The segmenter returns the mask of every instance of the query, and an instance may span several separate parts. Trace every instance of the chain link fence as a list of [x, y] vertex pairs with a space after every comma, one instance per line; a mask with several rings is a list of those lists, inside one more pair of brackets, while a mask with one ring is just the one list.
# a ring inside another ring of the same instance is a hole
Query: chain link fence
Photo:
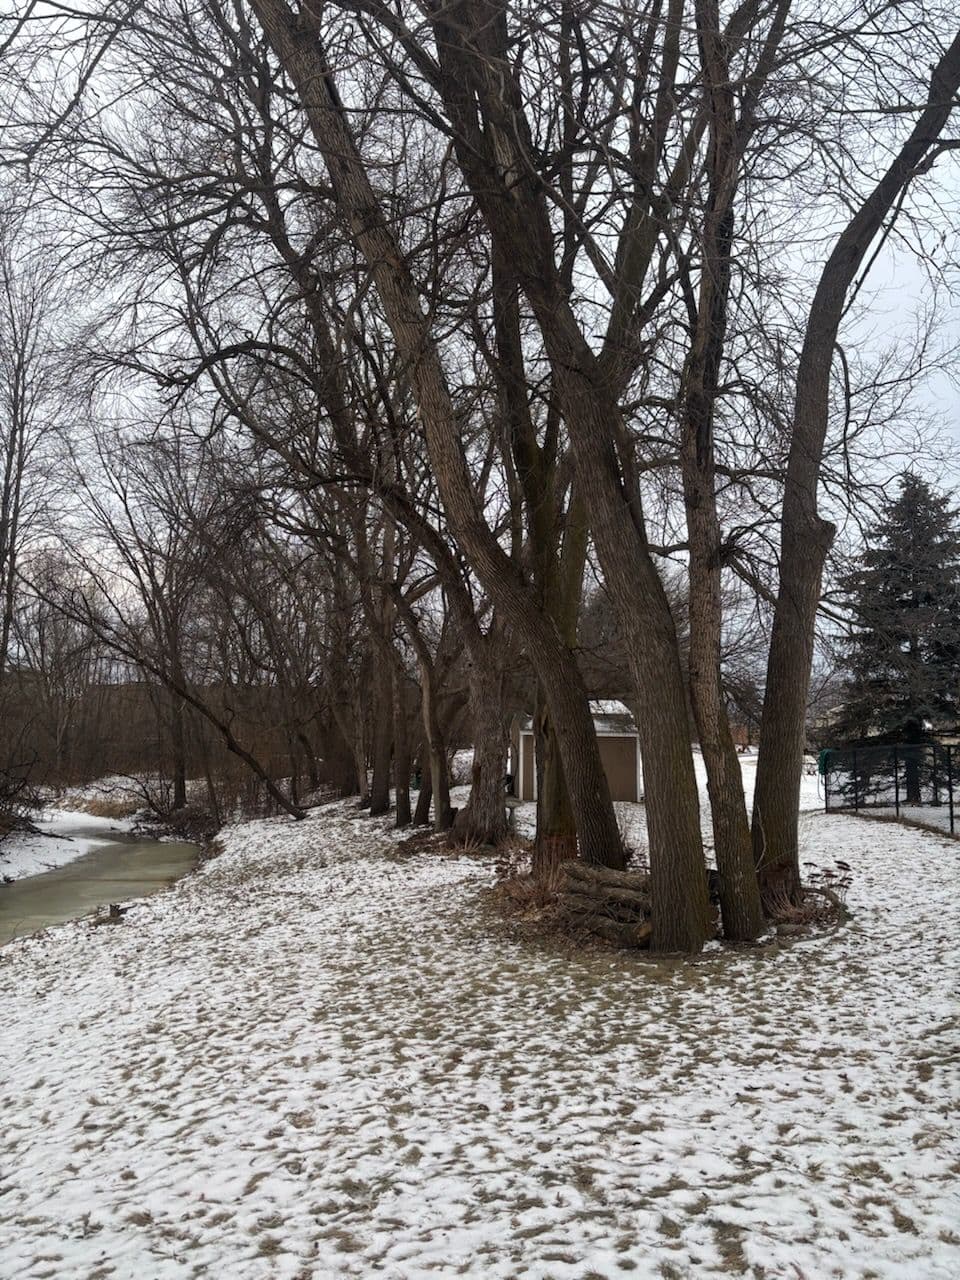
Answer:
[[933, 826], [955, 836], [960, 815], [955, 811], [960, 804], [960, 747], [935, 743], [837, 747], [824, 750], [819, 757], [824, 786], [826, 811], [869, 811], [871, 816], [890, 816]]

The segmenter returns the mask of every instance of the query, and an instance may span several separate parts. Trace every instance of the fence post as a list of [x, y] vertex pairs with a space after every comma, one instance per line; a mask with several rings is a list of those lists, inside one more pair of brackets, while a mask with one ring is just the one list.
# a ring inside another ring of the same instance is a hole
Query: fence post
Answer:
[[949, 819], [949, 828], [951, 836], [955, 833], [954, 800], [953, 776], [952, 761], [952, 746], [947, 744], [946, 751], [946, 757]]
[[898, 819], [900, 815], [899, 767], [898, 747], [894, 745], [893, 755], [894, 771], [895, 797], [895, 812]]
[[829, 812], [829, 801], [830, 795], [829, 791], [830, 771], [830, 755], [829, 751], [825, 751], [823, 757], [824, 800], [825, 812]]
[[938, 791], [937, 766], [938, 756], [936, 743], [932, 743], [930, 748], [932, 756], [932, 769], [931, 774], [932, 796], [932, 803], [933, 807], [938, 807], [940, 803]]
[[854, 804], [855, 812], [859, 812], [859, 782], [857, 768], [857, 750], [853, 749], [852, 757], [853, 773], [854, 795]]

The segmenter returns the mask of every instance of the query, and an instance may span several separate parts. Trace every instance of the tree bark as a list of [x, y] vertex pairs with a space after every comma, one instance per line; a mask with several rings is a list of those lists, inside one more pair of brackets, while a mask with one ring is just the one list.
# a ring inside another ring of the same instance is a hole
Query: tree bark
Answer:
[[304, 731], [297, 731], [296, 736], [303, 750], [308, 784], [311, 791], [315, 791], [320, 787], [320, 782], [314, 746]]
[[555, 881], [560, 864], [576, 857], [577, 847], [576, 826], [556, 731], [542, 687], [538, 684], [533, 736], [537, 785], [537, 828], [532, 857], [531, 871], [534, 877], [546, 883]]
[[440, 726], [436, 703], [437, 695], [432, 668], [427, 664], [421, 663], [421, 704], [431, 782], [431, 795], [434, 816], [433, 825], [436, 831], [448, 831], [454, 821], [450, 803], [449, 780], [447, 765], [446, 745]]
[[507, 826], [503, 779], [509, 743], [504, 706], [504, 678], [502, 645], [497, 634], [480, 637], [480, 645], [474, 642], [468, 656], [469, 705], [474, 751], [469, 800], [456, 817], [454, 828], [457, 838], [469, 843], [497, 845], [506, 837]]
[[709, 118], [708, 186], [697, 315], [684, 378], [681, 466], [690, 550], [689, 581], [690, 640], [688, 665], [691, 699], [706, 771], [724, 932], [732, 940], [751, 940], [762, 932], [763, 916], [739, 761], [729, 723], [722, 686], [722, 551], [715, 483], [714, 413], [726, 330], [734, 220], [734, 203], [740, 154], [737, 137], [734, 97], [720, 28], [717, 0], [696, 0], [697, 25]]
[[366, 807], [369, 802], [369, 778], [367, 768], [366, 739], [363, 710], [355, 696], [348, 712], [338, 705], [334, 707], [334, 714], [352, 754], [357, 781], [358, 807]]
[[[419, 629], [414, 615], [407, 602], [400, 602], [400, 615], [417, 658], [421, 680], [421, 714], [424, 733], [423, 749], [429, 765], [431, 798], [433, 803], [434, 829], [438, 831], [448, 831], [455, 819], [450, 803], [446, 743], [440, 722], [438, 707], [438, 692], [435, 665], [428, 646]], [[420, 814], [420, 803], [416, 809]]]
[[[576, 632], [588, 538], [586, 515], [571, 493], [561, 542], [559, 513], [562, 501], [556, 456], [560, 446], [559, 417], [556, 405], [550, 406], [542, 445], [530, 410], [530, 387], [526, 373], [520, 314], [520, 289], [511, 259], [495, 239], [491, 247], [492, 298], [497, 357], [491, 368], [498, 382], [505, 420], [508, 425], [511, 455], [522, 495], [525, 513], [526, 549], [531, 559], [532, 597], [538, 608], [555, 623], [562, 642], [571, 650], [576, 643]], [[558, 863], [577, 854], [577, 826], [554, 723], [550, 713], [550, 695], [543, 682], [538, 680], [533, 724], [537, 783], [536, 796], [536, 830], [532, 860], [532, 875], [545, 882], [552, 880]]]
[[372, 782], [370, 796], [370, 814], [375, 816], [387, 813], [390, 807], [391, 764], [394, 740], [394, 684], [392, 664], [381, 659], [377, 662], [373, 761]]
[[335, 712], [331, 710], [328, 730], [322, 738], [324, 757], [324, 777], [331, 785], [335, 786], [340, 797], [345, 798], [358, 794], [359, 785], [353, 753], [340, 721]]
[[403, 828], [410, 825], [412, 821], [410, 793], [410, 754], [406, 686], [402, 671], [398, 670], [395, 674], [393, 683], [394, 697], [393, 716], [394, 726], [394, 747], [393, 764], [396, 799], [396, 828]]
[[418, 756], [418, 770], [420, 777], [420, 787], [413, 821], [415, 826], [426, 826], [429, 822], [432, 799], [432, 775], [430, 769], [429, 750], [425, 741]]
[[169, 719], [171, 754], [172, 783], [173, 787], [172, 802], [174, 810], [184, 808], [187, 802], [186, 783], [187, 769], [186, 752], [185, 709], [182, 699], [173, 693], [169, 695]]

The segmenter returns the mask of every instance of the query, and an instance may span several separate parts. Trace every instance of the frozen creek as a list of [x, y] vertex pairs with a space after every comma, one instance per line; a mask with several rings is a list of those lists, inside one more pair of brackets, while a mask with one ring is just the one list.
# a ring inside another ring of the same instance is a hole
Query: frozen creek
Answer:
[[170, 885], [195, 866], [199, 849], [193, 844], [142, 839], [122, 833], [110, 833], [88, 823], [65, 827], [60, 828], [59, 840], [79, 840], [90, 846], [87, 852], [63, 865], [0, 886], [0, 944], [87, 915], [99, 907], [149, 895]]

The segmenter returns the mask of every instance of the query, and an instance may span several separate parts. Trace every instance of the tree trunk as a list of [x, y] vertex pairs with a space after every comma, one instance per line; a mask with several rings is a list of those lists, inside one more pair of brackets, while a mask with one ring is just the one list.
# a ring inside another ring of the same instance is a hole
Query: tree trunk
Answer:
[[[689, 674], [691, 698], [706, 771], [716, 860], [719, 873], [719, 893], [724, 936], [736, 940], [756, 939], [764, 926], [757, 873], [753, 862], [751, 838], [740, 766], [724, 702], [720, 664], [722, 613], [719, 556], [719, 527], [714, 506], [711, 482], [709, 497], [704, 496], [700, 480], [687, 474], [685, 478], [690, 536], [690, 619]], [[695, 469], [695, 463], [685, 457], [685, 471]]]
[[921, 801], [921, 786], [919, 762], [917, 752], [908, 749], [905, 753], [905, 793], [906, 803], [912, 805], [919, 805]]
[[287, 756], [289, 763], [289, 791], [291, 802], [296, 805], [300, 806], [300, 761], [296, 735], [289, 735]]
[[181, 809], [186, 806], [186, 777], [187, 773], [185, 719], [185, 709], [182, 699], [173, 693], [169, 693], [169, 716], [172, 782], [172, 804], [174, 810]]
[[[709, 915], [697, 789], [686, 715], [686, 695], [672, 612], [648, 547], [638, 493], [621, 472], [617, 451], [626, 436], [615, 395], [572, 310], [556, 265], [553, 230], [542, 188], [526, 178], [533, 147], [517, 81], [501, 72], [507, 34], [503, 12], [493, 4], [448, 4], [432, 18], [441, 62], [440, 88], [454, 128], [454, 143], [462, 170], [482, 210], [488, 231], [501, 245], [534, 312], [575, 456], [579, 496], [588, 512], [597, 552], [630, 650], [631, 671], [636, 689], [646, 791], [653, 902], [652, 945], [655, 950], [698, 951], [707, 937]], [[561, 716], [569, 709], [567, 691], [551, 686], [538, 667], [547, 690], [559, 734], [566, 775], [582, 835], [576, 791], [578, 762]], [[581, 709], [595, 741], [585, 698]], [[255, 0], [258, 9], [271, 0]], [[611, 805], [608, 820], [616, 825]]]
[[324, 754], [324, 779], [336, 788], [339, 796], [345, 798], [358, 794], [359, 784], [354, 756], [348, 739], [345, 735], [339, 717], [332, 711], [328, 724], [328, 729], [321, 739], [321, 743]]
[[577, 833], [556, 732], [542, 690], [538, 687], [534, 727], [535, 762], [537, 782], [537, 828], [532, 857], [532, 875], [547, 884], [555, 882], [560, 864], [575, 858], [577, 853]]
[[[563, 526], [563, 541], [558, 546], [561, 501], [556, 452], [559, 445], [559, 414], [555, 404], [550, 405], [543, 444], [530, 407], [530, 388], [525, 365], [519, 285], [510, 258], [494, 238], [491, 253], [492, 296], [497, 358], [492, 368], [500, 387], [500, 397], [509, 434], [511, 455], [523, 498], [527, 551], [531, 562], [532, 598], [543, 614], [555, 623], [560, 639], [569, 649], [575, 646], [588, 534], [586, 515], [572, 489]], [[538, 681], [533, 721], [536, 776], [536, 827], [532, 863], [533, 876], [544, 882], [552, 881], [558, 862], [577, 856], [577, 828], [555, 729], [549, 711], [549, 695]]]
[[437, 711], [437, 694], [432, 666], [429, 661], [421, 659], [421, 707], [425, 736], [425, 746], [428, 757], [434, 818], [433, 825], [436, 831], [447, 831], [452, 824], [453, 816], [450, 803], [446, 748]]
[[403, 828], [410, 825], [412, 820], [410, 794], [410, 760], [409, 729], [405, 680], [402, 671], [397, 670], [393, 681], [394, 701], [393, 711], [394, 731], [394, 747], [393, 764], [396, 799], [396, 828]]
[[809, 313], [797, 376], [793, 426], [782, 510], [780, 581], [773, 624], [761, 728], [753, 822], [754, 855], [764, 895], [784, 895], [795, 904], [802, 899], [798, 846], [799, 794], [805, 739], [806, 708], [823, 567], [834, 535], [834, 527], [818, 515], [817, 498], [824, 443], [829, 420], [830, 382], [836, 340], [850, 288], [874, 240], [894, 206], [924, 164], [949, 119], [960, 84], [960, 37], [958, 33], [931, 74], [928, 102], [896, 157], [841, 233], [821, 275]]
[[502, 646], [497, 636], [485, 636], [471, 646], [468, 671], [469, 689], [469, 706], [474, 751], [470, 794], [466, 805], [457, 815], [454, 827], [456, 837], [467, 844], [499, 844], [507, 835], [507, 826], [503, 779], [509, 744], [504, 705], [504, 679]]
[[310, 740], [304, 732], [298, 731], [296, 736], [303, 750], [309, 788], [313, 792], [317, 791], [320, 785], [320, 779], [318, 771], [315, 750]]
[[722, 619], [722, 541], [716, 502], [714, 417], [726, 331], [734, 224], [734, 205], [740, 156], [734, 97], [716, 0], [696, 0], [697, 28], [709, 116], [708, 193], [702, 238], [703, 248], [696, 322], [684, 378], [681, 466], [690, 552], [689, 585], [689, 675], [691, 699], [706, 771], [724, 932], [730, 940], [751, 940], [762, 932], [763, 917], [740, 767], [724, 701], [721, 665]]
[[210, 805], [211, 813], [218, 828], [223, 825], [223, 820], [220, 803], [210, 764], [210, 752], [206, 734], [203, 734], [203, 759], [204, 775], [208, 799]]
[[922, 765], [927, 748], [923, 747], [923, 724], [916, 720], [906, 724], [905, 745], [902, 752], [904, 761], [906, 803], [912, 805], [920, 805], [922, 801]]
[[[577, 855], [577, 825], [554, 718], [541, 681], [538, 685], [535, 724], [536, 763], [538, 780], [537, 829], [532, 860], [532, 875], [548, 883], [553, 882], [559, 863]], [[583, 504], [575, 488], [570, 495], [562, 545], [558, 557], [542, 533], [543, 553], [540, 558], [540, 574], [545, 609], [554, 621], [574, 664], [580, 606], [588, 540], [588, 523]], [[592, 724], [592, 714], [587, 703], [584, 709]]]
[[393, 752], [394, 730], [394, 684], [392, 664], [381, 657], [377, 663], [376, 692], [376, 720], [374, 731], [373, 773], [370, 797], [370, 813], [375, 816], [388, 812], [390, 807], [391, 760]]
[[417, 771], [420, 778], [420, 785], [417, 802], [414, 814], [414, 825], [421, 826], [428, 825], [432, 800], [432, 777], [429, 765], [429, 750], [424, 742], [418, 756], [418, 766]]
[[796, 905], [802, 901], [798, 845], [799, 797], [805, 741], [806, 705], [812, 664], [815, 622], [820, 595], [822, 569], [833, 534], [833, 526], [816, 517], [803, 533], [797, 532], [793, 514], [788, 517], [785, 503], [782, 533], [780, 587], [772, 631], [762, 715], [752, 825], [753, 852], [763, 898], [771, 903], [784, 901]]
[[[525, 287], [535, 308], [558, 384], [577, 459], [578, 479], [606, 580], [618, 612], [636, 692], [647, 813], [653, 901], [653, 951], [699, 951], [707, 937], [709, 914], [699, 816], [699, 801], [688, 726], [686, 693], [673, 617], [663, 585], [647, 549], [643, 530], [619, 482], [611, 423], [617, 416], [592, 356], [565, 304], [555, 299], [548, 305], [543, 291], [530, 280]], [[594, 734], [581, 684], [582, 709]], [[560, 691], [552, 705], [562, 705], [568, 691]], [[565, 753], [564, 761], [568, 782], [572, 776]]]
[[350, 736], [349, 740], [354, 760], [358, 782], [358, 806], [364, 808], [368, 806], [370, 797], [367, 763], [366, 737], [363, 708], [358, 697], [353, 697], [350, 720]]

